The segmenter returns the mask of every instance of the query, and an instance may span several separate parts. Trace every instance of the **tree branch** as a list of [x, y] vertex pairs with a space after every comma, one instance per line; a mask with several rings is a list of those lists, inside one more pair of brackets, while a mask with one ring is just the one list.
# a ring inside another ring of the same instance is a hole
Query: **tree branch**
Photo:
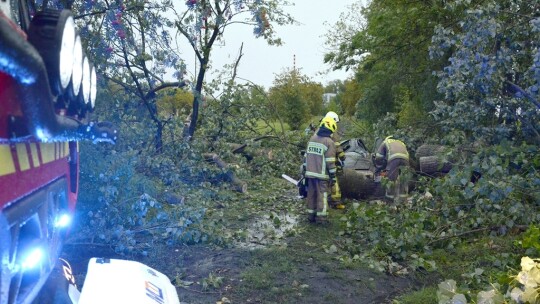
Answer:
[[178, 30], [188, 41], [194, 51], [197, 58], [198, 58], [199, 62], [202, 62], [203, 60], [202, 56], [194, 42], [189, 35], [189, 33], [181, 26], [180, 21], [176, 21], [176, 26]]
[[242, 43], [239, 52], [239, 54], [237, 59], [234, 64], [232, 78], [233, 83], [235, 79], [237, 74], [237, 68], [243, 55], [242, 51], [243, 49], [243, 41]]
[[186, 84], [186, 82], [182, 81], [180, 82], [174, 82], [164, 83], [154, 88], [148, 92], [147, 93], [144, 97], [145, 98], [149, 98], [155, 94], [157, 92], [163, 89], [171, 87], [178, 87], [180, 88], [185, 86]]
[[105, 73], [103, 76], [104, 78], [117, 84], [126, 90], [140, 98], [142, 97], [138, 95], [136, 90], [133, 90], [133, 88], [127, 84], [115, 78], [107, 76]]
[[506, 83], [511, 86], [511, 88], [522, 94], [538, 108], [540, 109], [540, 102], [539, 102], [527, 92], [524, 90], [519, 86], [511, 81], [505, 80], [505, 84]]
[[[108, 8], [101, 10], [97, 11], [93, 11], [85, 14], [74, 16], [75, 20], [84, 18], [86, 17], [104, 14], [108, 11], [114, 9], [118, 8], [116, 7], [117, 6], [113, 7], [108, 6]], [[146, 7], [143, 5], [136, 5], [125, 8], [125, 11], [129, 11], [137, 9], [145, 10], [156, 9], [160, 9], [164, 7], [160, 6], [150, 6]]]

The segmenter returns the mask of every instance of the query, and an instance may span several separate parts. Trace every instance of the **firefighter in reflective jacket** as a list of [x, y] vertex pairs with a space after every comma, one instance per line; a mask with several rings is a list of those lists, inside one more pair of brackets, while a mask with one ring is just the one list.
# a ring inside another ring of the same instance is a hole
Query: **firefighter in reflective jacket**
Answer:
[[386, 191], [386, 197], [390, 200], [397, 202], [403, 201], [408, 196], [408, 184], [406, 181], [402, 181], [400, 177], [400, 172], [403, 167], [407, 167], [409, 164], [409, 155], [405, 144], [401, 141], [392, 138], [392, 136], [388, 136], [380, 145], [377, 150], [375, 157], [375, 162], [378, 167], [387, 171], [387, 178], [392, 182]]
[[[336, 182], [332, 184], [331, 189], [331, 193], [329, 203], [333, 208], [340, 209], [344, 209], [345, 207], [342, 202], [342, 198], [341, 191], [339, 186], [339, 182], [336, 175]], [[336, 164], [337, 172], [340, 173], [342, 169], [345, 159], [345, 155], [344, 151], [339, 142], [340, 138], [337, 132], [333, 132], [332, 138], [336, 147]], [[336, 126], [340, 121], [338, 114], [330, 110], [324, 117], [329, 117], [335, 120]]]
[[328, 201], [328, 191], [332, 184], [336, 182], [336, 153], [334, 141], [331, 137], [337, 128], [335, 120], [326, 116], [321, 121], [320, 127], [317, 131], [310, 139], [307, 147], [304, 161], [306, 170], [305, 175], [307, 186], [307, 205], [308, 219], [310, 222], [327, 223]]

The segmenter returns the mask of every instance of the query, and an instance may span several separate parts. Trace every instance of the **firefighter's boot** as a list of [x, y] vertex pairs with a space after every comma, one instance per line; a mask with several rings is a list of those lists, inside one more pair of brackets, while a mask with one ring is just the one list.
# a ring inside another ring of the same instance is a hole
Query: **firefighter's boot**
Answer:
[[331, 190], [330, 203], [331, 207], [335, 209], [344, 209], [345, 207], [342, 202], [341, 199], [341, 192], [337, 178], [336, 181], [332, 186]]

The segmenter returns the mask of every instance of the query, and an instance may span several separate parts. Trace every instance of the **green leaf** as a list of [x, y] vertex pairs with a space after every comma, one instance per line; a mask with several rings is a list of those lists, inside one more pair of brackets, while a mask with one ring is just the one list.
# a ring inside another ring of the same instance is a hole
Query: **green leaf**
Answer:
[[438, 284], [438, 291], [443, 295], [447, 295], [445, 296], [452, 297], [456, 292], [456, 281], [451, 279], [449, 279]]
[[337, 251], [337, 247], [335, 245], [331, 245], [328, 249], [325, 250], [326, 253], [331, 254], [336, 253]]
[[452, 297], [451, 304], [466, 304], [468, 303], [466, 298], [465, 295], [461, 294], [457, 294]]
[[175, 281], [177, 286], [181, 287], [185, 287], [190, 286], [195, 283], [192, 281], [177, 280]]

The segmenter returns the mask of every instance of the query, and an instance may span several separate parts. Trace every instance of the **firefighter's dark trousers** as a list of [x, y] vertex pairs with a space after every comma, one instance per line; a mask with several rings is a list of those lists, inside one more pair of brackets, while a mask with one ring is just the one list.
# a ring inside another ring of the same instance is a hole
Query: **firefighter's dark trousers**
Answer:
[[389, 186], [386, 191], [386, 197], [391, 200], [397, 203], [403, 201], [407, 198], [408, 194], [408, 181], [403, 181], [400, 173], [402, 168], [406, 168], [409, 164], [408, 160], [397, 158], [399, 159], [394, 159], [388, 162], [386, 169], [387, 169], [387, 177], [391, 182]]
[[328, 197], [329, 181], [312, 178], [306, 178], [307, 184], [307, 210], [309, 218], [320, 217], [326, 217], [328, 210]]

